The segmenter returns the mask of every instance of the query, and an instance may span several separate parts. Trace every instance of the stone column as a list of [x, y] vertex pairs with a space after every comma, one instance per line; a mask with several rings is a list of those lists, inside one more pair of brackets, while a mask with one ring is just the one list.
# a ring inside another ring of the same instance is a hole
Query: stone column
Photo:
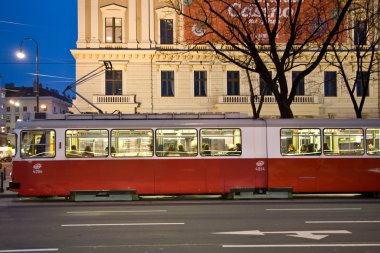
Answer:
[[77, 48], [85, 48], [86, 46], [86, 31], [85, 26], [86, 28], [86, 21], [85, 23], [86, 17], [86, 0], [78, 0], [78, 33], [77, 44]]
[[139, 45], [140, 48], [149, 48], [151, 40], [150, 39], [150, 18], [151, 20], [150, 13], [150, 0], [141, 0], [141, 32], [142, 40], [140, 44]]
[[91, 44], [90, 46], [91, 48], [95, 47], [99, 47], [99, 17], [99, 9], [98, 0], [91, 0]]
[[128, 27], [129, 34], [128, 47], [131, 48], [137, 48], [137, 34], [136, 25], [137, 21], [136, 12], [137, 8], [136, 7], [136, 0], [129, 0], [128, 13], [129, 11], [129, 29]]

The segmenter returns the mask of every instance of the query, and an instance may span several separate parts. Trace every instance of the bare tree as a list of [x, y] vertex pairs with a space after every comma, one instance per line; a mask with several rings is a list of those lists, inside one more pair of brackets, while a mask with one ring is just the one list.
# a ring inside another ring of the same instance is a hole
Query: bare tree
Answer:
[[[221, 57], [247, 71], [248, 77], [250, 72], [258, 73], [264, 82], [270, 89], [276, 99], [280, 113], [281, 118], [294, 118], [291, 105], [295, 97], [299, 83], [319, 65], [332, 41], [336, 38], [337, 33], [345, 23], [345, 17], [352, 0], [253, 0], [169, 0], [170, 4], [184, 20], [185, 32], [184, 39], [186, 43], [193, 44], [206, 43]], [[302, 69], [289, 87], [286, 74], [294, 68]], [[251, 98], [256, 96], [252, 93]]]
[[[380, 42], [379, 29], [379, 15], [380, 17], [379, 3], [373, 0], [363, 0], [353, 3], [350, 17], [354, 17], [349, 22], [347, 28], [342, 30], [339, 37], [348, 37], [345, 39], [338, 39], [333, 42], [331, 46], [331, 51], [326, 56], [326, 61], [337, 68], [352, 102], [357, 118], [362, 118], [362, 114], [365, 102], [369, 92], [370, 79], [373, 75], [378, 73], [379, 69], [378, 47]], [[354, 68], [346, 68], [348, 63]], [[347, 43], [342, 43], [342, 41], [347, 41]]]

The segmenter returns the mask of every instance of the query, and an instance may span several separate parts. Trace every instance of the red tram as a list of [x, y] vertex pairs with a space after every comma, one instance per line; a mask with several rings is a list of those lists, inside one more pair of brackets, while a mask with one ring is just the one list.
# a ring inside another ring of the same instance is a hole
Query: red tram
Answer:
[[17, 153], [13, 163], [13, 171], [10, 189], [19, 193], [20, 196], [68, 196], [74, 191], [109, 190], [134, 190], [140, 195], [173, 194], [227, 194], [240, 189], [263, 193], [269, 190], [287, 188], [296, 193], [380, 192], [380, 120], [254, 120], [243, 117], [239, 114], [181, 114], [101, 115], [64, 115], [42, 120], [37, 119], [18, 122], [16, 132], [18, 136]]

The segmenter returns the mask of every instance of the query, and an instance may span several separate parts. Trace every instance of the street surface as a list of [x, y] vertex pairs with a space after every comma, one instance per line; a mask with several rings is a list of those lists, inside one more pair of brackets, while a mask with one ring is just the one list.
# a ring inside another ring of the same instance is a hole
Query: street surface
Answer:
[[77, 203], [60, 200], [51, 200], [4, 198], [0, 200], [0, 253], [11, 252], [108, 252], [221, 252], [261, 252], [266, 253], [273, 252], [286, 253], [309, 252], [380, 253], [380, 199], [347, 198], [307, 199], [244, 201], [214, 200], [141, 201], [129, 202], [96, 202]]

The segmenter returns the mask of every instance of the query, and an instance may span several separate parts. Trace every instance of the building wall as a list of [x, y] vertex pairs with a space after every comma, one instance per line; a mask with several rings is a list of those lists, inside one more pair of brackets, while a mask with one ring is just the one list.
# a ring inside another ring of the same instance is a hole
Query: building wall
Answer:
[[[16, 123], [18, 119], [22, 120], [26, 115], [30, 113], [34, 113], [36, 108], [36, 97], [7, 97], [6, 100], [5, 110], [6, 130], [7, 133], [13, 133]], [[66, 102], [56, 98], [52, 97], [39, 97], [40, 108], [40, 112], [44, 112], [52, 114], [62, 114], [68, 111], [70, 105]]]
[[[78, 0], [78, 35], [77, 48], [71, 51], [76, 61], [77, 80], [102, 65], [102, 61], [111, 61], [114, 70], [122, 70], [123, 94], [116, 96], [105, 96], [105, 77], [103, 73], [81, 84], [76, 87], [77, 92], [92, 102], [103, 111], [111, 113], [117, 110], [124, 113], [202, 112], [246, 112], [252, 116], [252, 110], [249, 101], [250, 92], [245, 72], [234, 65], [220, 61], [210, 49], [201, 48], [197, 51], [188, 52], [180, 42], [183, 40], [182, 21], [174, 12], [165, 6], [165, 0]], [[318, 68], [305, 78], [305, 96], [298, 97], [292, 105], [293, 112], [296, 117], [333, 118], [351, 118], [355, 117], [354, 109], [343, 82], [338, 75], [337, 97], [324, 97], [324, 71], [328, 70], [335, 71], [332, 67], [322, 62]], [[380, 104], [379, 75], [371, 75], [370, 89], [363, 112], [365, 118], [378, 118], [380, 114], [379, 108]], [[105, 43], [105, 26], [104, 21], [106, 17], [121, 17], [123, 21], [122, 43]], [[159, 20], [168, 18], [174, 19], [174, 45], [163, 45], [160, 41], [160, 29]], [[174, 71], [175, 79], [174, 97], [161, 97], [161, 71]], [[194, 97], [194, 71], [207, 70], [207, 97]], [[227, 71], [236, 70], [240, 72], [240, 96], [227, 96]], [[271, 97], [264, 103], [261, 117], [279, 117], [278, 107]], [[97, 110], [77, 96], [74, 105], [81, 112], [93, 112]], [[252, 79], [255, 92], [259, 91], [259, 75], [253, 75]], [[346, 68], [353, 69], [351, 79], [355, 73], [353, 66], [354, 60], [345, 62]], [[289, 84], [292, 79], [290, 71], [288, 77]], [[71, 108], [75, 112], [79, 112], [75, 108]]]

